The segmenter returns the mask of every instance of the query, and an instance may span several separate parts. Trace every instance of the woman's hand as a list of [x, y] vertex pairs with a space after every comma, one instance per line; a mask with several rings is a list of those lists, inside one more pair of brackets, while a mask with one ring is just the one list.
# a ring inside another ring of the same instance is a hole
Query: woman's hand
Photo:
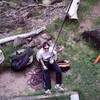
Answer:
[[43, 68], [44, 70], [48, 70], [48, 69], [44, 64]]
[[54, 63], [54, 59], [52, 58], [51, 57], [49, 62], [50, 64]]

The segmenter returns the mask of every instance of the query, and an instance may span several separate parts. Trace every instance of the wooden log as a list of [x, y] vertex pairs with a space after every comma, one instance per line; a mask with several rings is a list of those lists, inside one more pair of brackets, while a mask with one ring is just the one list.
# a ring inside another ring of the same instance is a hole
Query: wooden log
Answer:
[[[68, 91], [70, 92], [58, 93], [50, 95], [46, 95], [32, 96], [25, 96], [21, 97], [23, 96], [19, 97], [11, 98], [5, 99], [8, 100], [41, 100], [42, 99], [43, 100], [49, 98], [55, 97], [66, 96], [67, 99], [67, 95], [68, 96], [72, 94], [75, 94], [77, 92]], [[0, 98], [0, 100], [1, 100], [1, 99]], [[77, 100], [77, 99], [76, 98], [76, 100]]]
[[27, 38], [32, 36], [37, 35], [41, 32], [47, 29], [45, 28], [47, 27], [42, 27], [34, 31], [27, 33], [13, 36], [8, 37], [1, 39], [0, 40], [0, 44], [3, 44], [14, 40], [19, 37], [20, 38]]

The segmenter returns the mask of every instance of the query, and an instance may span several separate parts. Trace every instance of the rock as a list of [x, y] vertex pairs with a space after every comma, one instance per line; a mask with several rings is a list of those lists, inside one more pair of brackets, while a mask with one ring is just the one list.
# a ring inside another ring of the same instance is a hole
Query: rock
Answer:
[[0, 39], [4, 38], [5, 36], [2, 34], [0, 34]]
[[74, 37], [73, 39], [75, 42], [79, 42], [80, 41], [80, 37]]
[[9, 5], [8, 2], [7, 2], [3, 0], [2, 1], [1, 3], [0, 1], [0, 7], [5, 7]]
[[19, 37], [15, 39], [13, 43], [14, 46], [21, 46], [27, 42], [25, 39]]
[[56, 51], [59, 52], [63, 52], [64, 50], [64, 46], [56, 46]]
[[61, 2], [63, 0], [43, 0], [43, 4], [45, 5], [49, 5], [54, 3], [57, 2]]
[[47, 33], [42, 33], [44, 34], [40, 35], [41, 38], [49, 40], [51, 39], [51, 35]]
[[51, 0], [43, 0], [43, 4], [46, 5], [50, 5], [51, 4]]
[[36, 0], [21, 0], [21, 5], [24, 6], [31, 4], [37, 3], [36, 2]]
[[28, 47], [35, 48], [35, 47], [39, 49], [40, 48], [42, 47], [43, 43], [51, 39], [51, 35], [47, 33], [45, 33], [45, 32], [41, 34], [36, 36], [35, 38], [34, 36], [32, 40], [32, 37], [28, 39], [29, 43], [24, 45], [24, 47]]
[[41, 41], [37, 38], [36, 38], [32, 40], [27, 46], [32, 48], [35, 47], [36, 47], [41, 44]]
[[82, 37], [85, 39], [91, 41], [89, 40], [93, 41], [92, 44], [92, 46], [97, 47], [95, 48], [100, 49], [100, 28], [98, 29], [97, 29], [89, 31], [85, 31], [82, 33]]
[[9, 6], [12, 8], [17, 9], [19, 8], [18, 4], [13, 2], [9, 2]]

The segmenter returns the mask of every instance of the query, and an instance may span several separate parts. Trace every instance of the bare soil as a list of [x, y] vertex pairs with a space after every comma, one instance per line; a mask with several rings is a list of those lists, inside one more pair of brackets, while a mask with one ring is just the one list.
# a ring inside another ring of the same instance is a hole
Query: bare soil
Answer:
[[1, 74], [0, 75], [0, 96], [9, 97], [11, 97], [21, 95], [26, 95], [31, 93], [31, 94], [35, 92], [35, 90], [29, 87], [27, 83], [27, 81], [30, 77], [30, 75], [28, 73], [29, 69], [28, 69], [24, 72], [15, 72], [8, 70], [10, 71], [6, 71]]
[[95, 7], [93, 7], [88, 15], [86, 15], [82, 22], [80, 24], [79, 31], [82, 32], [90, 30], [94, 29], [93, 28], [93, 22], [96, 18], [100, 17], [100, 2], [98, 2], [98, 3], [93, 6]]

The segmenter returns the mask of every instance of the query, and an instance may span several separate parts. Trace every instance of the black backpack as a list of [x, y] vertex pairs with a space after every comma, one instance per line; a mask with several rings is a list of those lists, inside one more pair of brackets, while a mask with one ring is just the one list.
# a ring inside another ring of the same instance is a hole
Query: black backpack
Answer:
[[16, 52], [16, 54], [11, 57], [11, 69], [15, 71], [19, 71], [25, 69], [26, 68], [28, 63], [30, 59], [29, 57], [31, 56], [33, 51], [31, 51], [33, 50], [29, 48], [27, 49], [23, 52], [20, 53]]

